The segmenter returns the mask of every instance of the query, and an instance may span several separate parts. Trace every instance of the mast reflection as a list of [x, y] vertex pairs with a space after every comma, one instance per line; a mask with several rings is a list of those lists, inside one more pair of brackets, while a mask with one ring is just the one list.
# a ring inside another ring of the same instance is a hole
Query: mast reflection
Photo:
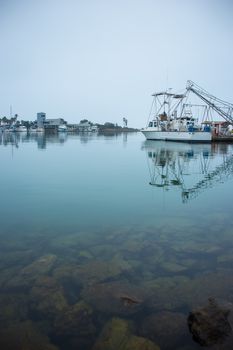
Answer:
[[185, 203], [195, 198], [206, 189], [215, 187], [219, 183], [224, 182], [233, 177], [233, 148], [231, 144], [216, 143], [208, 144], [188, 144], [163, 142], [145, 141], [142, 147], [146, 152], [150, 178], [149, 184], [154, 187], [161, 188], [166, 191], [171, 190], [180, 190], [182, 201]]

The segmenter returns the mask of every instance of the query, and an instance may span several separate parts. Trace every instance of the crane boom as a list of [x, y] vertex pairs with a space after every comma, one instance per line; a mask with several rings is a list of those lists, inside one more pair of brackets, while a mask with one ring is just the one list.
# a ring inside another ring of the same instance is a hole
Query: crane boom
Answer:
[[233, 104], [230, 103], [222, 100], [210, 94], [205, 90], [190, 80], [188, 80], [186, 90], [192, 92], [208, 105], [211, 108], [219, 114], [225, 120], [231, 124], [233, 124]]

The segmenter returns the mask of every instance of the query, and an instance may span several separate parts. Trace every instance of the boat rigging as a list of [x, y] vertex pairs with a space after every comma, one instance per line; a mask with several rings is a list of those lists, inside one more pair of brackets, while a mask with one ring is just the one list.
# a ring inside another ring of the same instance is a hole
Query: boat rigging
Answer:
[[233, 104], [230, 103], [220, 99], [214, 96], [209, 93], [204, 89], [199, 86], [192, 81], [188, 80], [186, 89], [188, 90], [186, 91], [190, 91], [200, 98], [203, 101], [212, 109], [220, 115], [223, 119], [231, 124], [233, 124]]

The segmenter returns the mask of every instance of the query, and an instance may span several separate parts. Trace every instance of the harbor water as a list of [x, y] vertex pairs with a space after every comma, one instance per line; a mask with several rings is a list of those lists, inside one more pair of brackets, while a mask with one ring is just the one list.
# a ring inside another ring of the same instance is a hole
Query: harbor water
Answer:
[[16, 133], [0, 133], [0, 158], [1, 162], [0, 203], [0, 348], [17, 349], [18, 343], [23, 343], [26, 349], [137, 350], [193, 350], [202, 347], [189, 329], [187, 320], [191, 312], [208, 304], [209, 297], [230, 308], [233, 301], [233, 222], [232, 209], [233, 187], [233, 145], [225, 143], [196, 144], [156, 141], [148, 141], [139, 133], [109, 135], [60, 133], [55, 135]]

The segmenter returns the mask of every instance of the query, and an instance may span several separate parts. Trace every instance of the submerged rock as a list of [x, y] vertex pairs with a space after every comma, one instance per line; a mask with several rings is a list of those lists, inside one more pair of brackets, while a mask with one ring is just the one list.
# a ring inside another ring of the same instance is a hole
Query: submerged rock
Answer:
[[125, 347], [122, 348], [122, 350], [160, 350], [159, 346], [154, 343], [148, 339], [141, 337], [133, 335], [128, 339], [128, 340], [125, 346]]
[[22, 294], [15, 294], [9, 295], [5, 294], [0, 296], [0, 328], [5, 327], [17, 321], [22, 321], [27, 319], [28, 317], [28, 303], [27, 296], [26, 296]]
[[156, 342], [160, 345], [162, 349], [174, 349], [174, 345], [175, 346], [181, 343], [184, 337], [188, 335], [186, 320], [186, 316], [183, 314], [175, 312], [162, 311], [155, 314], [152, 314], [148, 316], [143, 320], [141, 330], [141, 334], [146, 337]]
[[57, 259], [56, 255], [50, 254], [42, 256], [41, 256], [40, 258], [34, 261], [30, 264], [20, 270], [18, 274], [12, 278], [6, 283], [6, 287], [15, 289], [22, 288], [28, 288], [32, 286], [38, 277], [49, 274], [54, 266]]
[[175, 262], [169, 261], [165, 261], [160, 264], [161, 268], [170, 273], [179, 273], [185, 271], [187, 268], [184, 266]]
[[165, 310], [172, 310], [184, 308], [192, 309], [195, 305], [200, 304], [198, 305], [204, 304], [210, 295], [214, 295], [216, 298], [220, 298], [226, 300], [233, 301], [232, 293], [233, 285], [233, 276], [227, 271], [220, 271], [215, 273], [207, 273], [202, 275], [198, 275], [191, 279], [185, 276], [180, 276], [155, 278], [154, 280], [144, 282], [144, 287], [151, 295], [146, 302], [146, 306], [154, 311]]
[[40, 258], [34, 261], [34, 262], [22, 269], [21, 274], [25, 276], [26, 277], [27, 276], [40, 275], [49, 273], [54, 265], [57, 259], [57, 257], [56, 256], [52, 254], [48, 254], [48, 255], [41, 256]]
[[93, 348], [93, 350], [159, 350], [160, 348], [155, 344], [151, 341], [145, 338], [139, 337], [132, 334], [130, 324], [125, 320], [117, 318], [113, 318], [105, 325], [100, 335]]
[[211, 346], [217, 344], [222, 344], [226, 341], [227, 337], [231, 334], [232, 330], [231, 326], [228, 320], [230, 310], [222, 307], [218, 305], [214, 299], [210, 298], [207, 306], [194, 310], [189, 314], [188, 321], [188, 325], [189, 329], [193, 336], [193, 339], [201, 345], [204, 346]]
[[139, 311], [143, 305], [146, 296], [144, 290], [136, 286], [134, 286], [124, 281], [118, 281], [114, 282], [102, 283], [95, 284], [89, 287], [84, 289], [81, 294], [85, 301], [92, 305], [93, 309], [106, 313], [120, 315], [128, 315], [133, 314]]
[[91, 307], [82, 300], [74, 305], [69, 307], [61, 313], [58, 316], [55, 320], [53, 329], [52, 333], [54, 338], [60, 343], [65, 344], [65, 348], [73, 348], [74, 343], [77, 349], [84, 348], [88, 345], [88, 349], [93, 342], [96, 332], [96, 330], [92, 319], [93, 313]]
[[41, 333], [33, 324], [30, 320], [25, 322], [17, 323], [7, 328], [0, 330], [0, 348], [6, 350], [58, 350], [58, 348], [50, 343], [49, 338]]
[[122, 346], [125, 346], [130, 335], [130, 328], [128, 322], [124, 320], [117, 318], [113, 318], [105, 325], [102, 331], [93, 348], [93, 350], [118, 350], [122, 349]]
[[77, 265], [75, 273], [75, 277], [85, 285], [92, 283], [98, 282], [102, 282], [108, 279], [116, 278], [118, 276], [123, 272], [129, 270], [131, 267], [127, 262], [118, 258], [119, 259], [115, 258], [109, 261], [97, 260], [92, 260], [86, 263], [87, 264]]
[[55, 279], [51, 277], [43, 277], [37, 279], [37, 280], [30, 293], [30, 305], [31, 309], [39, 315], [44, 317], [45, 316], [48, 318], [52, 317], [53, 318], [60, 312], [61, 312], [68, 307], [67, 301], [64, 296], [63, 288], [59, 285], [57, 283]]
[[67, 308], [64, 312], [59, 315], [55, 321], [54, 325], [54, 329], [56, 336], [61, 337], [71, 336], [76, 335], [87, 336], [91, 334], [95, 333], [95, 328], [92, 322], [92, 315], [93, 313], [91, 307], [83, 301], [81, 301], [76, 304]]

